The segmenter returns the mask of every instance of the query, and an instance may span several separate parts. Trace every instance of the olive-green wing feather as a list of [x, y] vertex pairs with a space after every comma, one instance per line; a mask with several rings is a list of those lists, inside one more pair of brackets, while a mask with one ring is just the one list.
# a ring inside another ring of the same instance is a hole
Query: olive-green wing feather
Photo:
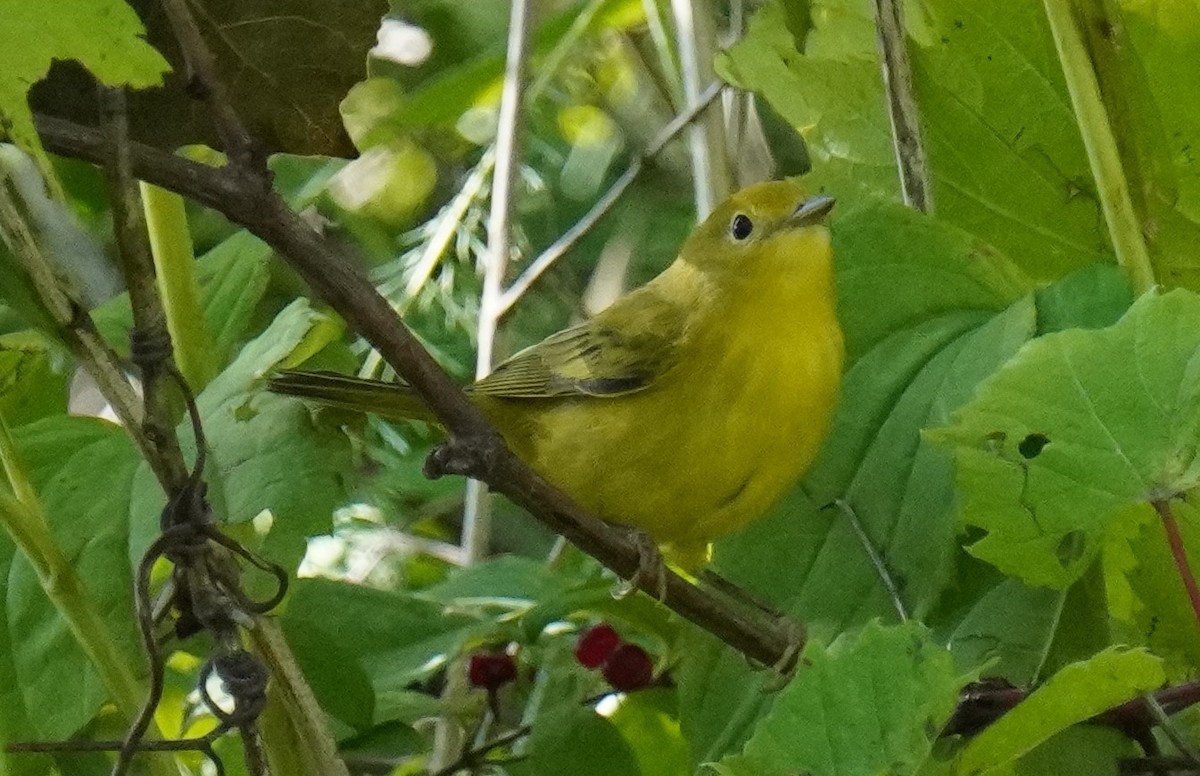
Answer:
[[683, 314], [673, 306], [661, 302], [651, 293], [635, 292], [590, 321], [555, 334], [503, 362], [489, 375], [471, 386], [474, 393], [506, 398], [548, 398], [578, 396], [607, 397], [625, 395], [646, 389], [678, 363]]
[[395, 419], [415, 419], [433, 421], [433, 415], [407, 384], [364, 379], [328, 372], [311, 372], [292, 370], [285, 370], [272, 375], [268, 382], [268, 389], [274, 393], [299, 397], [327, 405], [359, 412], [368, 412]]
[[[551, 336], [500, 364], [490, 375], [465, 389], [470, 393], [498, 398], [519, 399], [622, 396], [646, 389], [678, 363], [680, 346], [685, 330], [685, 311], [659, 296], [651, 284], [618, 301], [594, 319]], [[269, 379], [270, 390], [356, 411], [371, 412], [389, 417], [433, 420], [430, 412], [405, 383], [367, 380], [324, 372], [283, 371]]]

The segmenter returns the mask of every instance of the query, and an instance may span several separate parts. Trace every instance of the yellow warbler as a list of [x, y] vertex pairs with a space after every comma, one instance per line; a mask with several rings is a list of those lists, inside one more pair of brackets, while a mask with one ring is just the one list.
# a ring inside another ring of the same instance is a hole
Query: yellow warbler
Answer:
[[[811, 464], [830, 425], [842, 374], [843, 338], [836, 316], [830, 237], [825, 219], [834, 202], [825, 196], [810, 197], [795, 183], [773, 182], [747, 187], [724, 202], [690, 235], [674, 263], [648, 284], [623, 297], [589, 321], [560, 332], [510, 358], [466, 390], [478, 408], [494, 423], [511, 447], [540, 474], [600, 518], [646, 531], [681, 567], [692, 571], [705, 563], [711, 541], [764, 514]], [[406, 385], [319, 373], [283, 372], [271, 381], [271, 390], [387, 417], [431, 419], [429, 413]]]

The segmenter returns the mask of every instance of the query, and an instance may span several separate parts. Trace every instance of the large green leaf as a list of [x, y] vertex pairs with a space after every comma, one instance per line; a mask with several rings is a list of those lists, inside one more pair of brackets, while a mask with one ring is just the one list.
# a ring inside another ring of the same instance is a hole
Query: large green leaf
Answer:
[[[295, 568], [304, 552], [306, 538], [330, 530], [333, 510], [346, 502], [352, 459], [350, 441], [338, 427], [320, 423], [306, 405], [266, 392], [265, 379], [275, 369], [296, 365], [338, 338], [342, 325], [309, 305], [302, 297], [286, 307], [258, 337], [245, 345], [231, 364], [212, 381], [196, 399], [209, 449], [206, 471], [210, 500], [218, 517], [239, 538], [255, 547], [264, 532], [261, 548], [265, 555], [289, 569]], [[161, 509], [161, 494], [147, 466], [143, 466], [136, 483], [133, 552], [133, 562], [158, 532], [157, 512]], [[250, 522], [266, 510], [271, 514], [269, 530]], [[180, 425], [180, 436], [192, 447], [190, 422]]]
[[410, 596], [327, 580], [311, 579], [297, 582], [281, 622], [300, 664], [325, 708], [355, 728], [365, 729], [375, 722], [385, 722], [376, 715], [377, 698], [400, 693], [410, 683], [429, 674], [443, 663], [436, 658], [456, 654], [479, 621], [472, 617], [444, 611], [441, 605]]
[[805, 651], [802, 670], [781, 694], [769, 715], [761, 721], [742, 753], [723, 759], [716, 770], [725, 776], [784, 776], [800, 772], [816, 776], [869, 776], [885, 772], [899, 776], [915, 773], [929, 756], [937, 735], [957, 705], [959, 691], [968, 679], [956, 670], [950, 652], [932, 642], [921, 626], [909, 624], [888, 628], [872, 622], [854, 637], [843, 637], [827, 647], [813, 642]]
[[1108, 525], [1127, 506], [1191, 491], [1200, 481], [1196, 438], [1200, 425], [1200, 372], [1196, 367], [1200, 343], [1200, 297], [1181, 289], [1162, 296], [1152, 293], [1142, 297], [1116, 325], [1099, 331], [1070, 330], [1041, 337], [1027, 346], [980, 391], [979, 397], [959, 414], [954, 422], [931, 437], [953, 446], [957, 464], [957, 483], [962, 495], [962, 520], [987, 532], [971, 549], [973, 554], [1034, 585], [1065, 585], [1076, 579], [1094, 558]]
[[[107, 85], [143, 88], [159, 84], [169, 68], [164, 58], [144, 40], [145, 30], [136, 13], [122, 0], [75, 0], [49, 7], [20, 0], [0, 0], [0, 17], [5, 21], [0, 27], [0, 115], [5, 121], [6, 134], [14, 143], [46, 161], [37, 136], [27, 98], [27, 90], [46, 75], [54, 60], [75, 60], [87, 67], [94, 77]], [[42, 169], [49, 174], [47, 162]]]
[[[16, 446], [57, 542], [77, 572], [96, 609], [100, 611], [114, 640], [133, 666], [141, 666], [140, 643], [133, 625], [132, 572], [127, 562], [131, 487], [140, 458], [121, 429], [103, 420], [55, 415], [13, 430]], [[13, 552], [7, 537], [0, 540], [4, 547], [2, 607], [10, 652], [0, 659], [0, 670], [10, 666], [13, 673], [1, 682], [21, 695], [13, 717], [19, 720], [21, 708], [38, 738], [55, 740], [71, 736], [92, 719], [107, 696], [99, 678], [67, 624], [43, 592], [36, 571], [23, 555]]]
[[[1000, 249], [1034, 277], [1052, 278], [1109, 256], [1082, 142], [1074, 128], [1074, 117], [1040, 2], [980, 3], [969, 0], [929, 0], [908, 14], [915, 84], [927, 146], [936, 211], [941, 218], [966, 229]], [[853, 198], [867, 192], [898, 196], [898, 185], [870, 5], [853, 0], [813, 0], [813, 28], [799, 46], [786, 28], [778, 2], [766, 6], [752, 21], [748, 35], [721, 60], [725, 76], [739, 85], [762, 92], [775, 108], [805, 135], [814, 158], [814, 177], [836, 194]]]

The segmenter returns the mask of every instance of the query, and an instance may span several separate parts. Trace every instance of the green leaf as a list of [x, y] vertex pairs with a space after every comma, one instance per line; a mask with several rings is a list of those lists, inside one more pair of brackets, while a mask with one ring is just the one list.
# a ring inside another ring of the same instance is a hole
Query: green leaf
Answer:
[[163, 57], [144, 40], [145, 30], [136, 13], [123, 0], [80, 0], [56, 6], [51, 13], [42, 5], [16, 0], [0, 0], [0, 16], [5, 22], [0, 28], [0, 117], [10, 140], [38, 158], [46, 177], [53, 175], [37, 136], [27, 98], [27, 90], [45, 76], [54, 60], [75, 60], [84, 65], [96, 79], [107, 85], [144, 88], [160, 84], [169, 67]]
[[967, 776], [997, 771], [1049, 739], [1054, 734], [1146, 692], [1159, 688], [1165, 680], [1161, 660], [1142, 650], [1131, 650], [1113, 647], [1088, 660], [1067, 666], [1057, 673], [1044, 685], [969, 742], [957, 758], [955, 773]]
[[[938, 216], [975, 234], [1011, 257], [1024, 270], [1037, 278], [1053, 278], [1109, 256], [1085, 154], [1079, 134], [1061, 129], [1076, 124], [1040, 2], [1029, 0], [1001, 4], [956, 0], [930, 0], [908, 14], [913, 72]], [[813, 180], [850, 201], [867, 192], [898, 197], [899, 188], [879, 66], [873, 16], [868, 7], [852, 0], [813, 0], [813, 28], [799, 45], [788, 31], [778, 2], [767, 5], [752, 19], [748, 33], [720, 62], [723, 74], [738, 85], [761, 92], [776, 110], [804, 135], [813, 158]]]
[[1121, 760], [1140, 757], [1145, 755], [1134, 741], [1121, 732], [1111, 727], [1082, 725], [1069, 728], [1054, 735], [1017, 761], [1013, 770], [1017, 776], [1121, 776]]
[[867, 776], [886, 772], [900, 776], [914, 773], [929, 756], [937, 734], [957, 706], [959, 691], [968, 678], [958, 675], [949, 652], [930, 641], [923, 627], [912, 623], [888, 628], [873, 622], [854, 637], [842, 637], [827, 647], [812, 642], [805, 651], [801, 670], [781, 693], [769, 715], [762, 720], [741, 754], [726, 757], [717, 769], [728, 776], [784, 776], [801, 772], [817, 776]]
[[[425, 676], [440, 665], [433, 658], [457, 653], [478, 622], [475, 618], [445, 611], [440, 605], [409, 596], [329, 580], [307, 579], [296, 582], [281, 623], [300, 665], [324, 708], [362, 731], [374, 724], [388, 721], [375, 715], [375, 698], [401, 693], [410, 682]], [[343, 682], [343, 671], [350, 681]]]
[[1004, 579], [980, 598], [968, 611], [951, 634], [947, 642], [961, 665], [981, 668], [986, 676], [1003, 678], [1017, 686], [1028, 685], [1038, 678], [1059, 623], [1066, 597], [1065, 591], [1025, 586], [1016, 579]]
[[[77, 571], [87, 591], [131, 665], [142, 666], [140, 642], [133, 625], [132, 572], [127, 561], [130, 492], [140, 457], [120, 428], [103, 420], [57, 415], [12, 430], [17, 449], [59, 546]], [[39, 738], [55, 740], [72, 736], [93, 717], [108, 695], [67, 624], [42, 591], [36, 572], [22, 554], [13, 554], [7, 536], [0, 542], [5, 548], [3, 612], [6, 631], [20, 636], [11, 642], [11, 686], [20, 693], [31, 726]]]
[[560, 649], [549, 653], [543, 660], [540, 683], [530, 703], [532, 711], [530, 736], [521, 754], [522, 758], [505, 767], [514, 776], [539, 776], [563, 771], [565, 763], [570, 763], [569, 771], [574, 776], [637, 776], [642, 773], [632, 750], [612, 721], [600, 715], [589, 705], [583, 703], [591, 685], [591, 676], [584, 674], [568, 650]]
[[1038, 336], [1072, 328], [1098, 329], [1113, 325], [1134, 302], [1134, 294], [1127, 278], [1117, 266], [1106, 264], [1095, 264], [1072, 273], [1055, 283], [1037, 290], [1036, 301], [1038, 312]]
[[657, 688], [649, 688], [626, 695], [608, 719], [621, 734], [637, 759], [639, 774], [684, 774], [690, 772], [689, 742], [681, 734], [677, 711], [677, 698], [675, 692]]
[[[1115, 520], [1104, 544], [1104, 588], [1107, 595], [1107, 610], [1117, 622], [1121, 640], [1145, 646], [1164, 659], [1164, 668], [1173, 681], [1191, 680], [1200, 661], [1200, 641], [1196, 636], [1196, 616], [1173, 558], [1162, 521], [1152, 508], [1145, 504], [1123, 510]], [[1193, 573], [1200, 571], [1200, 516], [1195, 505], [1184, 501], [1174, 501], [1172, 505]]]
[[1070, 330], [1037, 338], [981, 389], [978, 398], [958, 414], [954, 423], [929, 437], [954, 447], [963, 522], [987, 531], [970, 552], [1031, 584], [1063, 586], [1075, 580], [1095, 557], [1101, 538], [1118, 511], [1129, 505], [1188, 492], [1200, 479], [1195, 440], [1200, 420], [1200, 376], [1194, 366], [1200, 343], [1200, 298], [1183, 290], [1163, 295], [1149, 294], [1139, 299], [1119, 323], [1099, 331]]
[[269, 261], [273, 253], [269, 246], [243, 230], [221, 242], [197, 261], [197, 277], [202, 287], [202, 301], [203, 313], [208, 329], [212, 332], [217, 350], [217, 362], [222, 365], [227, 364], [245, 335], [254, 311], [265, 293], [270, 276]]
[[[207, 386], [197, 399], [209, 452], [205, 473], [213, 512], [232, 535], [289, 570], [296, 567], [305, 550], [306, 537], [330, 531], [333, 510], [348, 501], [347, 489], [353, 462], [350, 441], [340, 428], [322, 424], [305, 405], [265, 391], [265, 378], [275, 369], [295, 365], [340, 336], [341, 324], [314, 309], [301, 297], [283, 309], [261, 335], [243, 347], [234, 361]], [[134, 536], [130, 549], [132, 563], [156, 536], [163, 496], [147, 465], [142, 467], [135, 484]], [[187, 448], [195, 449], [190, 422], [185, 420], [178, 431]], [[266, 510], [271, 514], [265, 525], [254, 519]], [[263, 575], [251, 572], [251, 580], [269, 581]]]
[[9, 426], [14, 427], [55, 414], [65, 414], [67, 408], [68, 378], [58, 356], [47, 349], [45, 343], [37, 337], [12, 335], [0, 338], [0, 416]]
[[846, 335], [848, 358], [853, 362], [890, 335], [947, 313], [965, 310], [1000, 312], [1033, 288], [1030, 282], [1008, 258], [973, 235], [940, 220], [923, 216], [912, 209], [874, 199], [835, 220], [833, 241], [839, 294], [839, 315]]

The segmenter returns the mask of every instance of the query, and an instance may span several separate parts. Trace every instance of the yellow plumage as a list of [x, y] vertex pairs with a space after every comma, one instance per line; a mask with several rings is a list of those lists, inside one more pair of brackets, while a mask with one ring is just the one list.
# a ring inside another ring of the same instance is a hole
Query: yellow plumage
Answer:
[[[692, 570], [703, 563], [710, 542], [766, 512], [811, 464], [829, 427], [841, 379], [844, 343], [836, 315], [830, 239], [825, 217], [833, 200], [808, 197], [795, 183], [775, 182], [748, 187], [725, 202], [688, 237], [677, 260], [653, 281], [623, 297], [594, 318], [518, 353], [468, 390], [479, 409], [494, 422], [512, 448], [539, 473], [603, 519], [645, 530], [679, 564]], [[271, 380], [272, 390], [384, 416], [428, 418], [428, 413], [406, 386], [319, 373], [286, 372]]]

